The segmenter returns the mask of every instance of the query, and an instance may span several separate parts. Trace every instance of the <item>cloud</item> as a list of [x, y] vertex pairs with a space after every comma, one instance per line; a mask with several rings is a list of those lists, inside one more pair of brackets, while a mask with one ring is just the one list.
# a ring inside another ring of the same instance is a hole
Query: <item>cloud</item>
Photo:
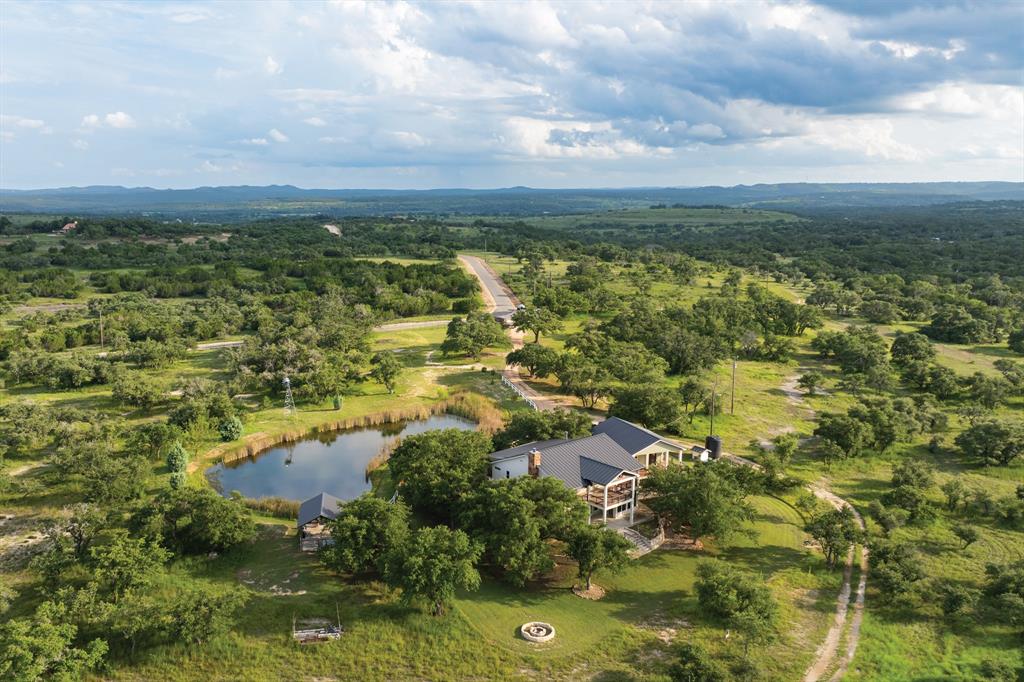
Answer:
[[274, 76], [281, 74], [284, 68], [273, 58], [274, 57], [267, 55], [263, 63], [263, 69], [267, 75]]
[[72, 143], [73, 148], [80, 151], [87, 151], [90, 147], [89, 143], [85, 140], [81, 139], [75, 139]]
[[120, 129], [136, 128], [136, 123], [133, 117], [122, 111], [109, 113], [102, 117], [96, 114], [89, 114], [84, 116], [80, 124], [80, 128], [86, 131], [90, 131], [105, 127]]
[[134, 128], [136, 125], [135, 120], [129, 115], [121, 111], [110, 113], [108, 113], [104, 118], [106, 125], [112, 128], [124, 129], [127, 128]]
[[[1024, 178], [1019, 151], [1024, 149], [1023, 24], [1020, 4], [929, 0], [884, 3], [825, 0], [730, 3], [591, 3], [539, 0], [529, 3], [323, 3], [303, 5], [301, 13], [283, 12], [276, 3], [196, 5], [137, 4], [122, 14], [85, 4], [74, 16], [44, 3], [24, 4], [10, 16], [0, 52], [6, 111], [60, 112], [70, 101], [87, 113], [77, 128], [55, 113], [35, 127], [4, 119], [5, 138], [18, 140], [0, 160], [6, 183], [34, 182], [50, 169], [43, 133], [53, 126], [59, 142], [75, 148], [90, 134], [110, 133], [102, 155], [82, 155], [61, 176], [87, 183], [102, 180], [129, 143], [140, 183], [165, 168], [182, 184], [205, 182], [203, 175], [239, 166], [237, 181], [389, 186], [556, 184], [571, 185], [704, 184], [783, 180]], [[106, 36], [71, 50], [48, 49], [68, 32]], [[134, 126], [130, 141], [111, 133]]]

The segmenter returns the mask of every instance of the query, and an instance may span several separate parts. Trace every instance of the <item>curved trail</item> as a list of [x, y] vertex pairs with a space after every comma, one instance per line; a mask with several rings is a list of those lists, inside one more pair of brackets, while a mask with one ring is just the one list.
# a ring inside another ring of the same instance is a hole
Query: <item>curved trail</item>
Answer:
[[[851, 615], [852, 574], [855, 548], [851, 548], [846, 558], [842, 585], [836, 600], [835, 616], [824, 641], [818, 648], [814, 660], [803, 676], [803, 682], [819, 682], [830, 668], [837, 666], [829, 681], [834, 682], [842, 678], [853, 658], [858, 644], [864, 606], [868, 566], [868, 549], [862, 545], [859, 560], [860, 574]], [[489, 312], [514, 310], [518, 300], [493, 269], [477, 256], [459, 255], [460, 262], [480, 281], [482, 294]], [[507, 366], [502, 373], [533, 400], [539, 409], [551, 409], [558, 405], [557, 401], [548, 396], [542, 396], [524, 381], [513, 367]], [[864, 526], [862, 517], [850, 503], [831, 492], [822, 483], [807, 486], [813, 494], [838, 509], [848, 507], [852, 509], [857, 523], [863, 532]], [[791, 404], [806, 410], [813, 416], [814, 412], [805, 402], [802, 394], [797, 389], [795, 375], [783, 383], [783, 391]], [[723, 457], [737, 464], [760, 469], [760, 465], [749, 459], [723, 452]], [[514, 347], [521, 347], [523, 342], [521, 333], [509, 329], [509, 335]], [[839, 646], [845, 632], [847, 636], [846, 650], [839, 659]]]

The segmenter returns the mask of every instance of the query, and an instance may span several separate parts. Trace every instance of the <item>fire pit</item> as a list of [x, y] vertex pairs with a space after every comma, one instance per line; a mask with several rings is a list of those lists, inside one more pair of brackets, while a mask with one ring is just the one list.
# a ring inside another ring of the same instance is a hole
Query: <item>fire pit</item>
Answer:
[[528, 641], [536, 643], [542, 643], [550, 641], [555, 635], [555, 630], [553, 626], [547, 623], [541, 622], [528, 622], [521, 626], [520, 630], [522, 637]]

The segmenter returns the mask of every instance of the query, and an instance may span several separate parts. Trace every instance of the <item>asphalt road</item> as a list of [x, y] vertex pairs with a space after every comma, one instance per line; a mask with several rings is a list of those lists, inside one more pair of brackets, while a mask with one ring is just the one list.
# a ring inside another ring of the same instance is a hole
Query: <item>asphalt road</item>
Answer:
[[499, 276], [488, 266], [484, 260], [478, 257], [466, 255], [460, 255], [460, 259], [470, 267], [490, 296], [494, 303], [493, 313], [497, 314], [513, 312], [518, 302], [504, 285]]

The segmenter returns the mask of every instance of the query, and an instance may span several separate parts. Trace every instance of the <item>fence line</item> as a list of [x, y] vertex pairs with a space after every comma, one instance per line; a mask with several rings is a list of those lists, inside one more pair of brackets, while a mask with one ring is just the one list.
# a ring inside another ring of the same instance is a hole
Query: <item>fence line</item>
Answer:
[[504, 373], [502, 376], [502, 383], [508, 387], [527, 403], [532, 409], [537, 410], [538, 408], [533, 400], [525, 394], [525, 393], [520, 387], [510, 380]]

